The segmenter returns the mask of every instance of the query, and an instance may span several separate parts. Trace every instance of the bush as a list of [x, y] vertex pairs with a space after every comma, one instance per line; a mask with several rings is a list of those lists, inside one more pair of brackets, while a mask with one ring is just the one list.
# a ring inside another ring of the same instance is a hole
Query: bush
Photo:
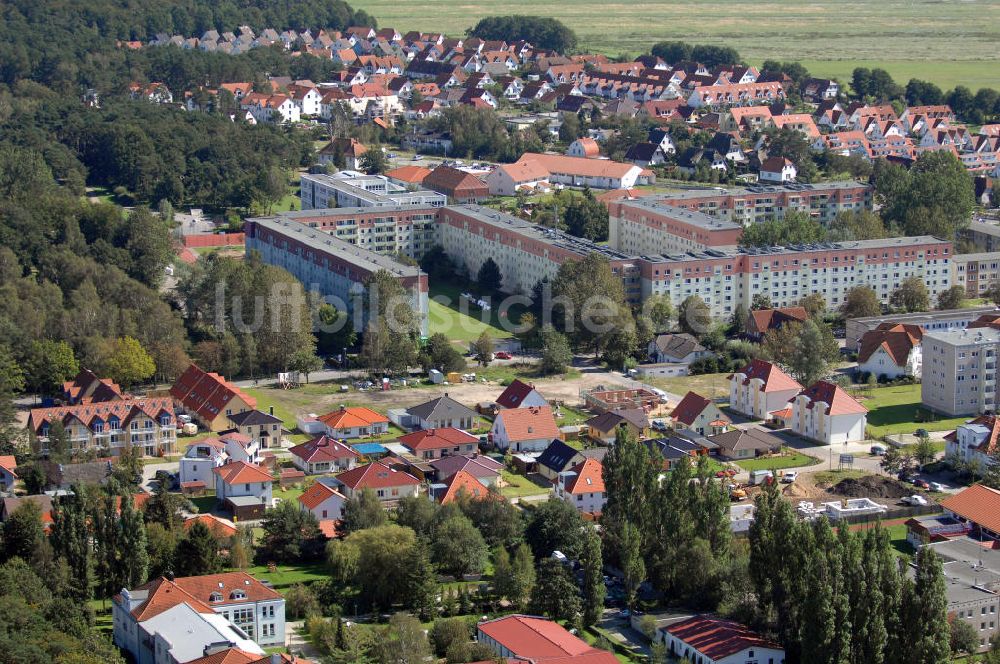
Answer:
[[469, 622], [465, 618], [454, 617], [435, 620], [429, 637], [439, 658], [446, 656], [453, 644], [462, 644], [471, 640], [472, 632]]
[[300, 584], [296, 584], [289, 589], [285, 595], [286, 605], [286, 615], [292, 620], [297, 620], [303, 618], [307, 618], [321, 614], [320, 604], [316, 596], [310, 588]]

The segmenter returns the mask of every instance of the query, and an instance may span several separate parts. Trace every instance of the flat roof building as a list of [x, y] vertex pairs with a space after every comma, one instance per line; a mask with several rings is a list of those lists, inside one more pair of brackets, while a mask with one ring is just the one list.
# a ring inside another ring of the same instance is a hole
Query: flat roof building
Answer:
[[441, 207], [447, 203], [447, 197], [442, 194], [422, 188], [409, 189], [396, 183], [383, 175], [368, 175], [355, 171], [341, 171], [334, 174], [302, 174], [300, 181], [300, 195], [303, 210], [351, 207], [375, 207], [418, 206]]
[[[850, 319], [846, 320], [846, 335], [845, 346], [850, 352], [859, 350], [861, 338], [868, 332], [875, 329], [883, 323], [888, 323], [919, 326], [926, 332], [962, 330], [982, 315], [997, 313], [998, 309], [992, 306], [912, 313], [892, 313], [883, 315]], [[958, 254], [953, 259], [958, 259]]]

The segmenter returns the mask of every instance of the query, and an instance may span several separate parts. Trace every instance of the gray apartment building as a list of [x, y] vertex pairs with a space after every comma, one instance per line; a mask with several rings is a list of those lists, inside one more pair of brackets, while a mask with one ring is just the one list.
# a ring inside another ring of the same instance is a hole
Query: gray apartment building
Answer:
[[975, 415], [988, 411], [995, 411], [997, 400], [997, 357], [1000, 352], [1000, 331], [992, 328], [975, 328], [946, 332], [932, 332], [925, 335], [922, 341], [922, 372], [921, 399], [924, 406], [940, 414], [951, 416]]
[[[912, 313], [893, 313], [877, 316], [850, 319], [846, 321], [845, 345], [848, 351], [856, 352], [859, 348], [860, 340], [867, 332], [875, 329], [882, 323], [904, 324], [921, 326], [925, 333], [963, 330], [971, 323], [984, 315], [998, 313], [998, 308], [991, 306]], [[964, 285], [953, 278], [952, 284]], [[961, 257], [957, 255], [952, 257], [953, 262]]]
[[336, 208], [397, 207], [404, 206], [441, 207], [447, 204], [447, 195], [425, 189], [409, 189], [399, 185], [380, 175], [367, 175], [354, 171], [342, 171], [335, 174], [303, 174], [300, 180], [300, 196], [303, 210]]
[[944, 575], [946, 582], [947, 612], [950, 618], [963, 620], [972, 626], [976, 633], [981, 651], [987, 649], [991, 639], [1000, 629], [1000, 552], [983, 546], [969, 537], [961, 537], [928, 545], [942, 558]]

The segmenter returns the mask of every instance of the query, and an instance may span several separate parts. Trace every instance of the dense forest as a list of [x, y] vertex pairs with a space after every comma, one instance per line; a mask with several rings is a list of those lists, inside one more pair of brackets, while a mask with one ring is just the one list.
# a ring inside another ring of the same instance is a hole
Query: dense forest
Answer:
[[354, 11], [344, 0], [248, 0], [208, 3], [197, 0], [158, 0], [154, 2], [93, 0], [4, 0], [0, 5], [0, 81], [12, 84], [22, 79], [30, 79], [63, 90], [68, 83], [77, 82], [87, 87], [103, 88], [109, 76], [121, 70], [126, 56], [116, 45], [117, 40], [148, 40], [159, 32], [199, 36], [208, 29], [231, 30], [245, 24], [257, 31], [270, 27], [276, 30], [314, 28], [343, 29], [352, 25], [375, 25], [375, 20], [364, 11]]

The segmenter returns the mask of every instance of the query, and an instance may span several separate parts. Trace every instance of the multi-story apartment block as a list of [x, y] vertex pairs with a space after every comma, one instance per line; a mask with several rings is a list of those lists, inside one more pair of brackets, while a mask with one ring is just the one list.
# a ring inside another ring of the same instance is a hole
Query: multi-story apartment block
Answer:
[[[736, 249], [742, 226], [800, 208], [824, 223], [842, 210], [866, 208], [870, 195], [869, 187], [845, 182], [802, 190], [790, 186], [761, 188], [775, 191], [762, 194], [741, 190], [733, 192], [686, 192], [669, 198], [611, 203], [611, 249], [480, 205], [459, 205], [431, 208], [344, 209], [285, 213], [277, 217], [248, 220], [246, 249], [260, 251], [266, 261], [286, 268], [308, 285], [318, 283], [321, 292], [346, 299], [373, 269], [388, 269], [406, 284], [424, 284], [414, 297], [415, 309], [426, 295], [426, 277], [416, 269], [399, 263], [389, 256], [401, 252], [418, 258], [429, 247], [439, 243], [455, 262], [474, 275], [488, 258], [499, 264], [503, 292], [528, 294], [538, 282], [553, 280], [561, 264], [598, 252], [608, 259], [612, 271], [622, 279], [628, 301], [636, 305], [651, 295], [666, 295], [677, 305], [689, 296], [700, 295], [714, 317], [728, 317], [740, 306], [749, 309], [755, 294], [766, 293], [778, 307], [794, 305], [810, 293], [823, 293], [829, 307], [839, 307], [852, 287], [869, 284], [886, 304], [892, 292], [908, 277], [917, 276], [925, 282], [933, 298], [951, 285], [951, 243], [929, 236], [761, 248]], [[409, 244], [408, 235], [417, 227], [423, 236]], [[385, 224], [385, 242], [371, 232]], [[308, 233], [301, 225], [327, 233]]]
[[43, 451], [47, 450], [51, 428], [54, 422], [60, 422], [69, 438], [73, 452], [97, 451], [103, 455], [118, 456], [125, 447], [139, 447], [147, 457], [172, 453], [176, 443], [176, 421], [172, 400], [168, 398], [153, 398], [129, 398], [120, 400], [56, 407], [32, 409], [28, 421], [29, 434], [37, 440]]
[[952, 260], [952, 284], [965, 287], [967, 298], [981, 298], [988, 287], [1000, 279], [1000, 251], [986, 253], [956, 254]]
[[997, 357], [1000, 352], [1000, 330], [988, 327], [945, 332], [931, 332], [924, 335], [922, 343], [922, 404], [936, 412], [952, 416], [972, 415], [995, 410], [997, 406]]
[[428, 298], [427, 275], [418, 268], [401, 263], [389, 257], [361, 247], [300, 222], [280, 217], [249, 219], [245, 225], [246, 239], [246, 250], [259, 252], [264, 262], [282, 267], [302, 282], [308, 290], [315, 289], [323, 296], [340, 300], [336, 303], [337, 309], [353, 315], [363, 302], [365, 283], [370, 276], [381, 270], [391, 273], [411, 295], [411, 304], [421, 321], [421, 334], [427, 334]]
[[846, 211], [859, 211], [871, 208], [872, 187], [856, 182], [832, 182], [812, 184], [792, 184], [729, 189], [693, 190], [609, 203], [609, 245], [623, 251], [645, 254], [651, 253], [731, 248], [738, 244], [740, 227], [774, 218], [783, 218], [788, 211], [803, 212], [826, 226], [840, 213]]
[[955, 331], [965, 329], [972, 323], [987, 315], [995, 315], [999, 312], [994, 306], [963, 309], [893, 314], [851, 319], [847, 320], [845, 347], [854, 353], [860, 349], [860, 343], [865, 334], [887, 323], [919, 327], [925, 332]]
[[261, 647], [283, 647], [285, 643], [285, 601], [281, 595], [245, 572], [229, 572], [217, 574], [172, 579], [161, 577], [135, 589], [125, 589], [113, 599], [114, 643], [141, 661], [141, 654], [152, 637], [141, 627], [150, 619], [180, 604], [187, 604], [199, 614], [218, 614]]
[[443, 207], [447, 202], [447, 195], [425, 189], [410, 190], [393, 182], [383, 175], [367, 175], [354, 171], [342, 171], [335, 174], [303, 174], [300, 181], [300, 194], [303, 210], [334, 208], [405, 207], [409, 206], [430, 207]]

